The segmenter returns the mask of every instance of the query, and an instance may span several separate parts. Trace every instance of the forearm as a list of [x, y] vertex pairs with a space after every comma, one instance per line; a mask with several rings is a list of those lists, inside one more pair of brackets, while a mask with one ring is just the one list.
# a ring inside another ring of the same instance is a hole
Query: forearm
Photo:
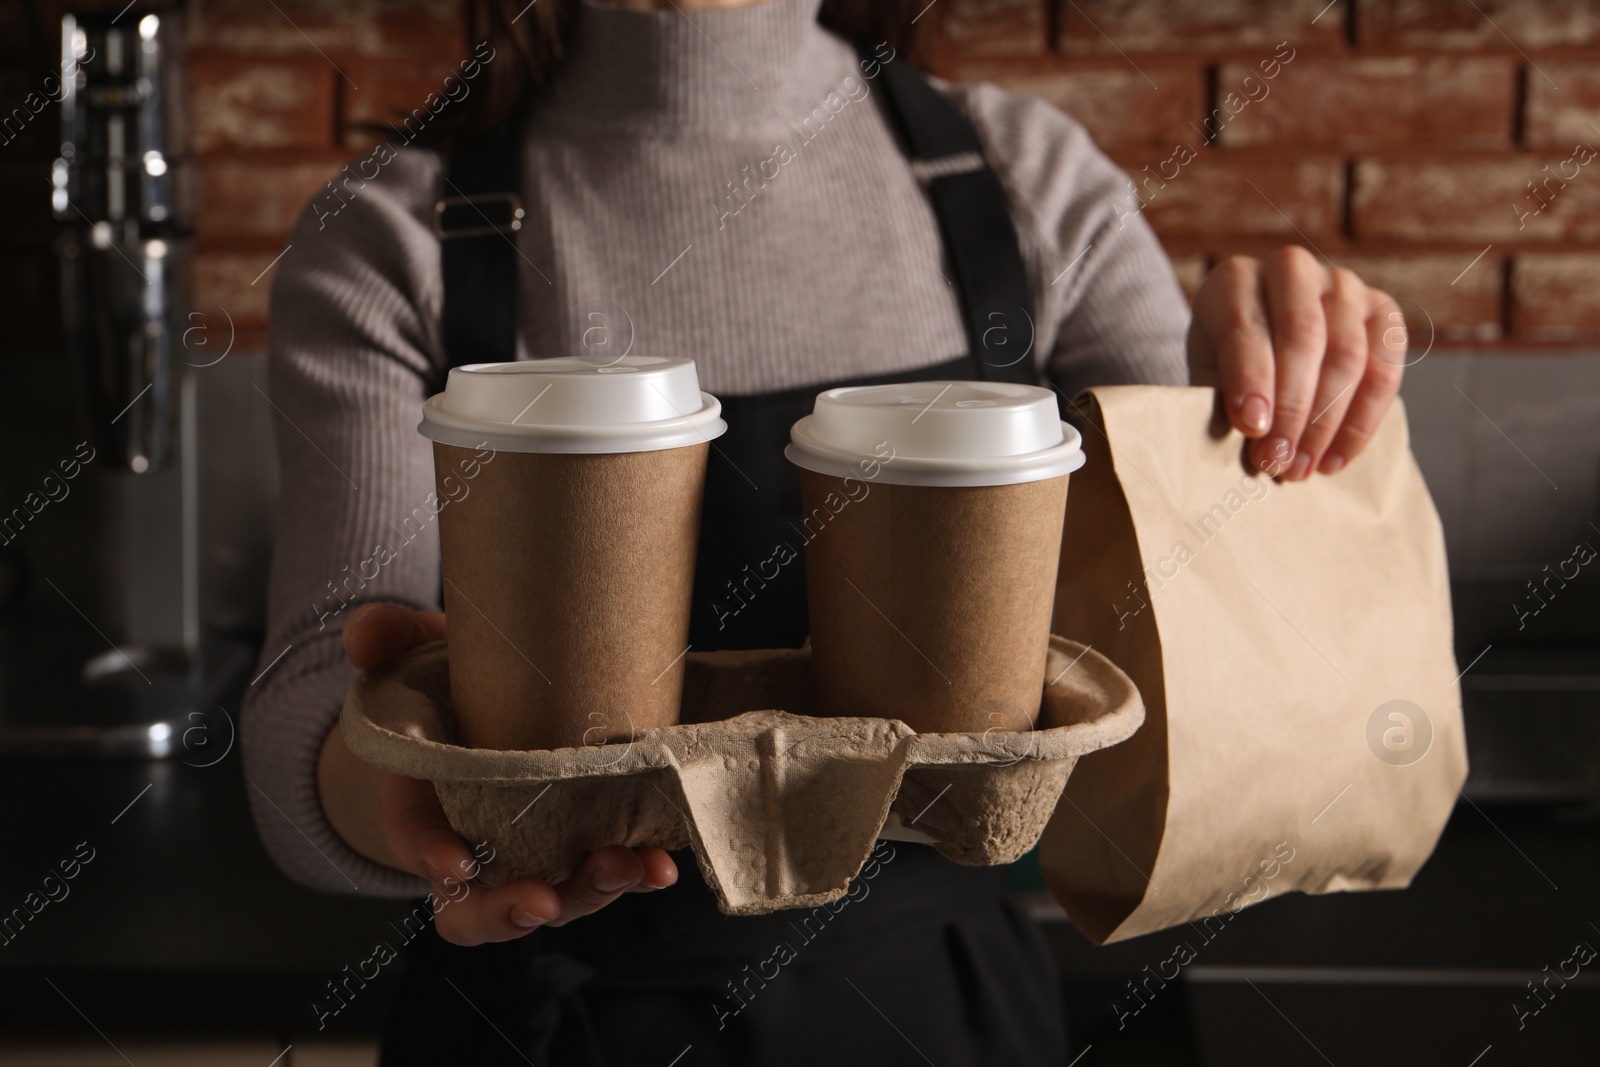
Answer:
[[346, 746], [340, 723], [336, 720], [322, 742], [317, 767], [317, 787], [321, 805], [330, 825], [353, 850], [374, 861], [392, 867], [399, 866], [385, 842], [382, 824], [379, 791], [380, 770], [354, 756]]
[[[321, 891], [391, 897], [414, 896], [427, 887], [423, 879], [397, 868], [370, 847], [379, 835], [358, 830], [364, 821], [347, 813], [377, 807], [376, 773], [353, 758], [338, 735], [338, 713], [354, 672], [333, 634], [320, 640], [303, 638], [249, 691], [240, 715], [240, 743], [247, 794], [264, 847], [275, 863], [293, 880]], [[341, 747], [331, 764], [322, 757], [331, 736]], [[367, 816], [365, 826], [377, 826], [376, 816]], [[276, 638], [268, 640], [271, 648], [280, 647]], [[268, 651], [261, 658], [268, 661], [275, 653]], [[340, 812], [338, 826], [330, 813]], [[341, 754], [350, 766], [336, 760]]]
[[1190, 315], [1169, 261], [1139, 210], [1127, 175], [1095, 146], [1082, 126], [1042, 100], [1008, 94], [990, 85], [951, 87], [978, 128], [1008, 196], [1034, 298], [1035, 356], [1069, 401], [1085, 387], [1126, 383], [1183, 384], [1189, 379], [1183, 339]]

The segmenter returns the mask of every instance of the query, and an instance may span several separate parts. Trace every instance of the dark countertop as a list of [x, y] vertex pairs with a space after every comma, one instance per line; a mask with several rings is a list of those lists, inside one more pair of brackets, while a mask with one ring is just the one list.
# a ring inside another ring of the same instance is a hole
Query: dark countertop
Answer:
[[195, 767], [174, 759], [127, 765], [7, 767], [0, 795], [12, 835], [0, 881], [0, 907], [14, 907], [85, 840], [96, 850], [72, 882], [67, 898], [48, 904], [0, 953], [3, 967], [258, 969], [340, 966], [356, 952], [364, 956], [388, 919], [407, 911], [407, 902], [318, 893], [291, 882], [271, 861], [256, 837], [236, 752], [214, 767]]
[[[1526, 982], [1538, 983], [1583, 941], [1600, 951], [1600, 822], [1572, 809], [1478, 805], [1459, 803], [1433, 855], [1407, 890], [1320, 895], [1285, 894], [1238, 913], [1225, 927], [1207, 932], [1184, 926], [1109, 946], [1094, 947], [1065, 922], [1045, 926], [1067, 982], [1066, 1008], [1075, 1048], [1135, 1044], [1165, 1053], [1193, 1036], [1209, 1064], [1340, 1064], [1468, 1067], [1488, 1045], [1494, 1047], [1477, 1066], [1594, 1062], [1595, 1019], [1600, 1018], [1600, 960], [1590, 964], [1521, 1028], [1513, 1004], [1530, 1005]], [[1171, 987], [1143, 986], [1151, 971], [1171, 973], [1180, 943], [1194, 954]], [[1155, 992], [1143, 1009], [1129, 992], [1129, 981]], [[1125, 1062], [1192, 1063], [1181, 1056]], [[1079, 1067], [1100, 1063], [1091, 1054]]]
[[[238, 752], [210, 767], [190, 766], [179, 759], [129, 765], [8, 765], [0, 776], [4, 861], [0, 868], [0, 918], [17, 907], [85, 841], [95, 856], [29, 923], [0, 937], [0, 1030], [84, 1030], [82, 1012], [103, 1029], [311, 1032], [316, 1028], [310, 1001], [344, 967], [365, 960], [414, 902], [322, 894], [295, 885], [277, 870], [260, 845], [249, 814]], [[1587, 974], [1545, 1013], [1536, 1038], [1521, 1038], [1510, 1006], [1523, 983], [1565, 958], [1580, 939], [1599, 947], [1600, 824], [1547, 808], [1477, 807], [1463, 803], [1410, 891], [1279, 898], [1243, 912], [1210, 942], [1198, 943], [1179, 995], [1140, 1015], [1139, 1026], [1156, 1026], [1179, 1010], [1200, 1033], [1226, 1024], [1224, 1037], [1260, 1036], [1256, 1057], [1297, 1038], [1273, 1013], [1280, 1007], [1339, 1063], [1351, 1027], [1325, 1017], [1327, 1010], [1377, 1014], [1359, 1026], [1465, 1028], [1462, 1045], [1569, 1041], [1571, 1027], [1600, 1007], [1600, 981]], [[1116, 1032], [1112, 998], [1194, 933], [1175, 930], [1104, 948], [1093, 948], [1064, 922], [1046, 924], [1067, 981], [1069, 1018], [1082, 1039]], [[396, 968], [389, 968], [329, 1026], [332, 1032], [374, 1032]], [[1410, 1004], [1410, 1014], [1383, 1019], [1385, 996]], [[1379, 1063], [1369, 1053], [1348, 1062]]]
[[[310, 1029], [315, 1020], [308, 1004], [329, 978], [369, 957], [377, 940], [396, 937], [389, 923], [409, 911], [413, 901], [324, 894], [298, 886], [277, 870], [259, 842], [247, 805], [237, 747], [213, 766], [191, 766], [176, 758], [145, 763], [7, 765], [0, 772], [4, 864], [0, 866], [0, 917], [13, 911], [87, 841], [94, 855], [65, 886], [24, 926], [0, 935], [0, 1027], [82, 1029], [82, 1020], [44, 980], [54, 980], [98, 1026], [196, 1029]], [[375, 987], [338, 1019], [339, 1028], [371, 1028], [385, 996]]]

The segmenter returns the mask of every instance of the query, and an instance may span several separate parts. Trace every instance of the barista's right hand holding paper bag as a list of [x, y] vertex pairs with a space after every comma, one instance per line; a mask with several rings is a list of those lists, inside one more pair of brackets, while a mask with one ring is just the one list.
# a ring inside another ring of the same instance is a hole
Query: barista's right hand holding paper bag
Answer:
[[1347, 268], [1327, 266], [1303, 247], [1288, 246], [1261, 258], [1229, 256], [1207, 275], [1194, 299], [1187, 348], [1192, 386], [1217, 386], [1229, 424], [1246, 436], [1247, 458], [1254, 468], [1289, 481], [1304, 480], [1314, 471], [1334, 475], [1366, 447], [1395, 398], [1408, 360], [1408, 339], [1405, 317], [1390, 294], [1367, 285]]

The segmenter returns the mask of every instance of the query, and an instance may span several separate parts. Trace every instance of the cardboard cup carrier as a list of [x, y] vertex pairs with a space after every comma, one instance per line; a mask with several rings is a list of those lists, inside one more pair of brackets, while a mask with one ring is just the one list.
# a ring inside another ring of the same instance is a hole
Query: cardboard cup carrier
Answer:
[[572, 359], [458, 368], [427, 406], [421, 430], [434, 440], [440, 480], [463, 458], [494, 447], [467, 495], [440, 513], [448, 642], [421, 647], [353, 683], [342, 716], [345, 741], [360, 759], [395, 773], [432, 782], [455, 832], [492, 850], [476, 880], [489, 886], [528, 876], [559, 883], [599, 846], [691, 847], [723, 913], [735, 915], [823, 905], [842, 897], [881, 838], [927, 843], [958, 864], [1012, 863], [1037, 842], [1079, 757], [1129, 738], [1144, 720], [1143, 702], [1128, 676], [1097, 652], [1048, 632], [1067, 473], [1082, 462], [1076, 433], [1058, 422], [1050, 393], [1005, 384], [949, 383], [827, 392], [794, 430], [790, 454], [805, 470], [812, 568], [813, 649], [685, 652], [696, 529], [709, 439], [723, 431], [717, 401], [701, 393], [690, 362], [632, 358], [607, 368]]
[[786, 455], [803, 470], [802, 482], [816, 705], [831, 714], [899, 718], [920, 733], [1031, 729], [1040, 711], [1069, 473], [1084, 463], [1079, 433], [1059, 419], [1054, 394], [1048, 389], [1009, 383], [935, 382], [830, 389], [818, 395], [812, 415], [794, 425]]
[[479, 465], [469, 491], [440, 512], [441, 557], [452, 699], [463, 745], [491, 749], [548, 749], [626, 741], [644, 730], [678, 723], [699, 519], [710, 440], [726, 431], [717, 399], [701, 392], [692, 360], [628, 356], [609, 362], [572, 358], [461, 366], [450, 370], [445, 391], [426, 401], [420, 431], [432, 440], [441, 500], [449, 495], [444, 481], [488, 447], [494, 457]]

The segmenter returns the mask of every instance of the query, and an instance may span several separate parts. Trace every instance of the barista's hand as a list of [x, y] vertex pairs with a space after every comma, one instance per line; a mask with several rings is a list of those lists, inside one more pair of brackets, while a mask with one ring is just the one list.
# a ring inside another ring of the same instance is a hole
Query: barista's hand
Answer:
[[1405, 323], [1391, 296], [1366, 285], [1347, 268], [1328, 268], [1304, 248], [1290, 246], [1260, 260], [1236, 255], [1223, 260], [1209, 273], [1195, 297], [1187, 347], [1193, 384], [1218, 386], [1230, 424], [1252, 439], [1248, 458], [1259, 469], [1292, 481], [1307, 478], [1314, 469], [1333, 475], [1364, 448], [1397, 393], [1406, 356]]
[[[646, 891], [672, 885], [677, 879], [677, 868], [668, 853], [658, 848], [605, 847], [590, 854], [570, 878], [557, 886], [531, 877], [488, 889], [472, 882], [478, 861], [468, 844], [454, 833], [430, 783], [382, 771], [378, 787], [384, 840], [397, 866], [430, 879], [435, 899], [435, 925], [446, 940], [463, 946], [517, 938], [542, 925], [557, 926], [592, 913], [629, 891]], [[344, 644], [350, 662], [362, 670], [388, 663], [413, 647], [445, 638], [445, 621], [442, 613], [413, 611], [392, 605], [368, 604], [356, 609], [344, 629]]]

